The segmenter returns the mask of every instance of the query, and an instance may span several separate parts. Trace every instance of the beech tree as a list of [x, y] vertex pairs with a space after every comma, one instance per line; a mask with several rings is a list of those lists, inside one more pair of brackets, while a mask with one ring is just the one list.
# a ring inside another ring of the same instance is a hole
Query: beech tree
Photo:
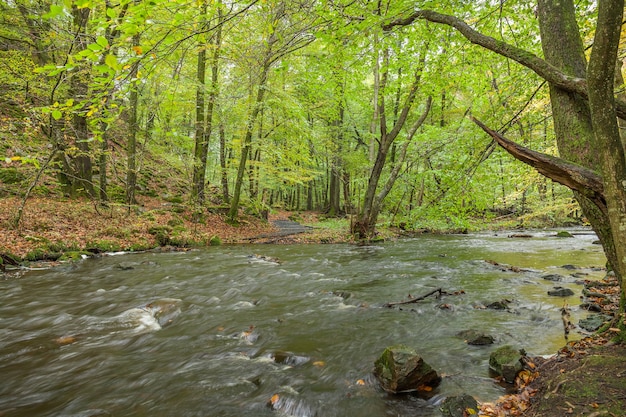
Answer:
[[[385, 28], [410, 25], [422, 19], [454, 27], [471, 42], [525, 66], [549, 83], [555, 133], [561, 158], [551, 157], [505, 142], [496, 131], [480, 125], [516, 158], [535, 167], [543, 174], [571, 188], [602, 243], [610, 265], [621, 282], [626, 270], [626, 239], [623, 235], [626, 225], [626, 160], [618, 126], [618, 118], [626, 118], [626, 103], [616, 97], [614, 80], [624, 7], [624, 0], [598, 0], [594, 42], [587, 62], [573, 0], [552, 1], [538, 0], [537, 12], [544, 58], [479, 32], [457, 17], [428, 10], [417, 10], [383, 24]], [[626, 298], [626, 286], [622, 285], [622, 299]]]

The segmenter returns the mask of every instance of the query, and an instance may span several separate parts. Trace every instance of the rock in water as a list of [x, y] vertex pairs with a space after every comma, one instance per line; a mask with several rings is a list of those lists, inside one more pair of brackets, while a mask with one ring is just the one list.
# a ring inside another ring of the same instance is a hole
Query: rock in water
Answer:
[[469, 329], [458, 333], [458, 336], [463, 338], [467, 344], [472, 345], [486, 345], [493, 344], [495, 340], [493, 336], [477, 331], [478, 330]]
[[489, 359], [489, 365], [490, 369], [500, 376], [502, 376], [506, 382], [513, 383], [517, 375], [522, 369], [522, 363], [520, 360], [522, 356], [519, 350], [514, 349], [511, 345], [505, 345], [492, 352]]
[[548, 291], [548, 295], [551, 296], [556, 296], [565, 297], [572, 296], [574, 295], [574, 291], [568, 288], [560, 287], [554, 287], [554, 289]]
[[464, 395], [447, 397], [443, 402], [441, 406], [441, 411], [444, 417], [465, 417], [471, 415], [478, 415], [478, 403], [472, 396], [465, 394]]
[[428, 391], [441, 383], [441, 378], [419, 355], [415, 350], [404, 345], [397, 345], [386, 348], [375, 364], [375, 374], [384, 389], [389, 392], [395, 393], [408, 392], [420, 390]]

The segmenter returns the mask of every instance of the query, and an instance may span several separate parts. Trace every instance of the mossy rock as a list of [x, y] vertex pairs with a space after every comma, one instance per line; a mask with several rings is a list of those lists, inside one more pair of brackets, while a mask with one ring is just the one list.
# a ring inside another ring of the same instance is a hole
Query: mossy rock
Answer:
[[479, 409], [477, 401], [472, 396], [465, 394], [458, 396], [451, 396], [446, 398], [441, 405], [441, 411], [444, 417], [466, 417], [472, 415], [478, 416]]
[[561, 238], [570, 238], [574, 237], [570, 232], [564, 231], [559, 231], [558, 233], [557, 231], [556, 237]]
[[215, 235], [211, 237], [208, 242], [209, 246], [218, 246], [222, 245], [222, 241], [220, 237], [216, 235]]
[[63, 253], [61, 257], [60, 256], [59, 261], [77, 261], [82, 259], [85, 257], [90, 257], [94, 255], [90, 252], [84, 251], [68, 251]]
[[506, 382], [513, 383], [517, 375], [522, 369], [522, 364], [520, 360], [522, 355], [518, 349], [516, 349], [509, 345], [505, 345], [492, 352], [489, 359], [489, 366], [491, 370], [499, 376], [502, 376]]
[[397, 393], [418, 391], [422, 390], [426, 392], [439, 385], [441, 378], [433, 368], [425, 362], [414, 349], [404, 345], [397, 345], [386, 348], [379, 358], [375, 361], [375, 374], [384, 390], [393, 393]]

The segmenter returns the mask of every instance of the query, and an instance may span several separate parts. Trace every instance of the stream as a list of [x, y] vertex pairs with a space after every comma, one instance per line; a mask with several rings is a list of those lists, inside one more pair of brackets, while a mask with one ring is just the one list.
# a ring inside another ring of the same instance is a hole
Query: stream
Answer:
[[[590, 314], [579, 309], [581, 286], [577, 279], [602, 279], [605, 257], [595, 235], [588, 229], [575, 229], [573, 238], [555, 238], [555, 231], [531, 231], [533, 238], [510, 238], [510, 232], [436, 236], [430, 235], [367, 246], [343, 245], [258, 245], [222, 246], [186, 252], [109, 255], [51, 269], [6, 276], [0, 282], [0, 416], [218, 416], [222, 417], [261, 416], [329, 417], [440, 416], [439, 403], [447, 396], [467, 393], [482, 401], [494, 401], [506, 391], [488, 376], [489, 352], [506, 343], [522, 348], [532, 355], [554, 354], [565, 342], [559, 310], [566, 301], [572, 308], [572, 323]], [[381, 390], [372, 374], [374, 362], [387, 346], [401, 343], [413, 347], [444, 377], [440, 386], [426, 398], [410, 395], [392, 396]], [[497, 342], [488, 346], [468, 346], [457, 333], [473, 328], [494, 336]], [[437, 288], [459, 294], [432, 297], [398, 308], [384, 308], [383, 304], [426, 294]], [[574, 297], [551, 297], [546, 293], [556, 285], [574, 289]], [[504, 299], [511, 300], [509, 311], [486, 309], [481, 306]], [[525, 269], [519, 273], [491, 264], [488, 260]], [[556, 283], [541, 278], [548, 274], [561, 274], [565, 280]], [[278, 412], [267, 405], [274, 394], [277, 399]], [[574, 330], [570, 340], [581, 336]]]

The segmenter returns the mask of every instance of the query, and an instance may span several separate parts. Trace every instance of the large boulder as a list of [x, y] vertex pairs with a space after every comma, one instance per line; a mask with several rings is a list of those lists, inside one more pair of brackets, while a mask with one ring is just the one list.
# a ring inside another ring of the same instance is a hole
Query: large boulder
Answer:
[[395, 345], [387, 348], [375, 362], [375, 374], [381, 384], [382, 388], [389, 392], [396, 393], [416, 391], [420, 390], [429, 391], [441, 383], [441, 378], [433, 368], [425, 362], [414, 349], [404, 345]]
[[499, 376], [503, 377], [506, 382], [513, 383], [518, 373], [522, 370], [523, 366], [521, 361], [522, 355], [519, 350], [516, 349], [509, 345], [505, 345], [492, 352], [489, 359], [489, 366], [491, 370]]

